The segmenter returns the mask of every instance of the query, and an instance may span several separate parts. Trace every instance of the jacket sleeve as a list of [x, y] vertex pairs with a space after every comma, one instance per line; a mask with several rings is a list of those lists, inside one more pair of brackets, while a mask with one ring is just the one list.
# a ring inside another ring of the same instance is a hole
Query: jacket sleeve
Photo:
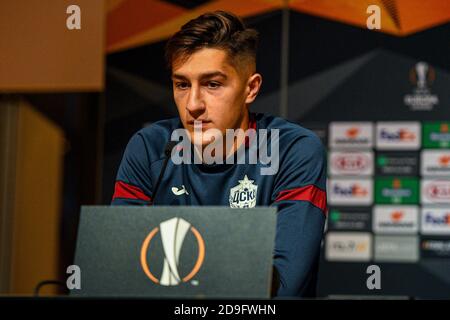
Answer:
[[318, 262], [326, 215], [326, 154], [321, 142], [315, 135], [297, 137], [289, 146], [284, 158], [280, 163], [280, 168], [276, 178], [272, 196], [273, 204], [278, 207], [274, 260], [274, 265], [279, 278], [278, 297], [295, 296], [307, 297], [314, 296], [318, 269]]
[[114, 194], [112, 200], [111, 205], [146, 205], [151, 204], [152, 188], [152, 184], [150, 174], [150, 163], [147, 148], [143, 139], [140, 133], [136, 133], [130, 140], [126, 148], [121, 162], [118, 171], [115, 184]]

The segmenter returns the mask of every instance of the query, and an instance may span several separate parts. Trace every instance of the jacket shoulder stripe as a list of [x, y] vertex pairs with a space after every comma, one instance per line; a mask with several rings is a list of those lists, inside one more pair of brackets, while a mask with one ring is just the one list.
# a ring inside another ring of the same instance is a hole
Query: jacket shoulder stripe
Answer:
[[113, 200], [117, 198], [134, 199], [149, 201], [152, 199], [144, 193], [140, 188], [126, 183], [121, 181], [116, 181], [115, 185], [115, 189], [113, 197]]
[[311, 203], [320, 209], [326, 214], [327, 210], [327, 205], [326, 192], [319, 188], [314, 185], [308, 185], [306, 186], [288, 190], [284, 190], [279, 193], [275, 201], [276, 202], [284, 200], [294, 200], [307, 201]]

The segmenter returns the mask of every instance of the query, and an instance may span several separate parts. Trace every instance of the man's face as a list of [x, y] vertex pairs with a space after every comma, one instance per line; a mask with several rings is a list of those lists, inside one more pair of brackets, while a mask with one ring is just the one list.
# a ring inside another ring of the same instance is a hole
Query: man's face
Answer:
[[193, 53], [185, 62], [174, 63], [172, 70], [173, 89], [174, 97], [183, 126], [187, 129], [194, 143], [198, 145], [207, 145], [210, 141], [210, 137], [204, 136], [200, 141], [196, 141], [193, 134], [194, 130], [194, 121], [201, 121], [203, 131], [213, 128], [220, 130], [223, 136], [226, 129], [246, 128], [248, 121], [248, 113], [246, 105], [249, 101], [248, 96], [249, 90], [248, 86], [249, 74], [245, 72], [238, 72], [234, 66], [229, 61], [227, 52], [223, 50], [210, 48], [204, 48]]

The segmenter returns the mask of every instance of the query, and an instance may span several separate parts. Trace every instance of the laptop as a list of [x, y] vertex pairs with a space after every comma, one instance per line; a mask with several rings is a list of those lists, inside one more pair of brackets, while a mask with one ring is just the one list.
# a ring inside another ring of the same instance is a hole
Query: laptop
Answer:
[[205, 206], [198, 207], [188, 206], [158, 206], [150, 207], [114, 206], [83, 206], [81, 212], [75, 257], [75, 264], [81, 268], [81, 289], [70, 290], [72, 296], [107, 297], [147, 297], [170, 298], [270, 298], [273, 256], [276, 222], [276, 207], [259, 207], [248, 209], [233, 209], [225, 207]]

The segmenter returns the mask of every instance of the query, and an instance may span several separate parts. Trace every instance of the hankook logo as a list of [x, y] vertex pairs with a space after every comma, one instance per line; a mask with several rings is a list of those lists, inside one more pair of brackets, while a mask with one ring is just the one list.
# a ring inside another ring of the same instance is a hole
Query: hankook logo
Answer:
[[[205, 243], [199, 231], [188, 222], [181, 218], [176, 217], [160, 223], [159, 227], [152, 229], [143, 242], [141, 249], [140, 260], [142, 269], [150, 280], [155, 283], [164, 286], [173, 286], [178, 285], [183, 282], [188, 282], [198, 273], [203, 263], [205, 255]], [[190, 272], [184, 276], [180, 275], [180, 253], [186, 236], [188, 232], [192, 232], [197, 241], [198, 249], [198, 255], [194, 266]], [[159, 234], [162, 242], [164, 254], [163, 268], [159, 280], [151, 270], [152, 266], [148, 262], [147, 255], [151, 241], [155, 238]]]
[[373, 175], [373, 152], [353, 152], [331, 151], [330, 154], [330, 174], [338, 176], [339, 175]]

